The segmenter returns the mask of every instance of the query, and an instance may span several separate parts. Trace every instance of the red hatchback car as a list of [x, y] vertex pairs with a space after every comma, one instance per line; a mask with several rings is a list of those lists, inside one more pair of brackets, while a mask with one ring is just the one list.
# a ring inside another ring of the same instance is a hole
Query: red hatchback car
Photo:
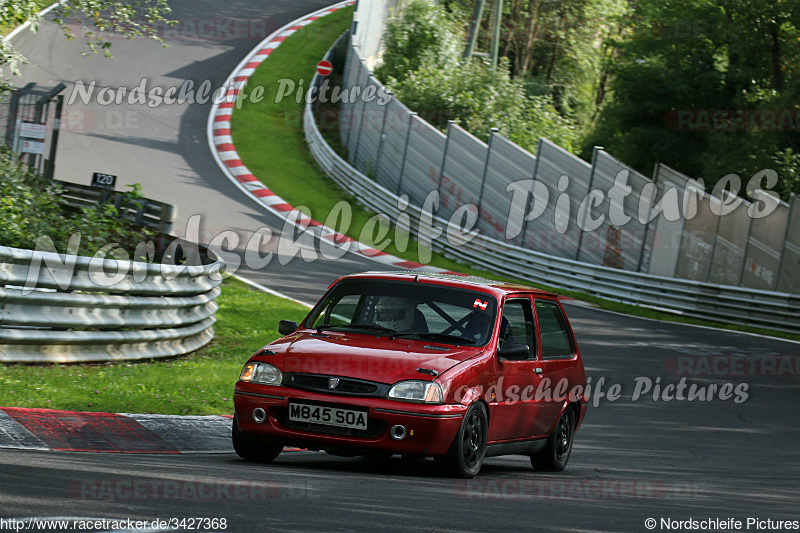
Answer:
[[584, 368], [575, 337], [557, 296], [534, 288], [471, 277], [408, 273], [362, 273], [337, 279], [301, 324], [281, 320], [280, 331], [284, 336], [256, 352], [246, 364], [235, 387], [232, 439], [237, 454], [246, 459], [269, 462], [276, 458], [284, 446], [294, 446], [343, 455], [373, 454], [436, 458], [458, 477], [476, 476], [485, 457], [509, 454], [527, 455], [537, 470], [563, 471], [571, 453], [574, 434], [584, 418], [586, 407]]

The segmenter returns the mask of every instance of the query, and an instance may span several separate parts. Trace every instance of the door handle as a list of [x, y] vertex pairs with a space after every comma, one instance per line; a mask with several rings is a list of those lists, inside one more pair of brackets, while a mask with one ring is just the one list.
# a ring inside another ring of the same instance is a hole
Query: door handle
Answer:
[[538, 368], [538, 367], [533, 369], [534, 373], [538, 375], [541, 375], [543, 371], [542, 368]]

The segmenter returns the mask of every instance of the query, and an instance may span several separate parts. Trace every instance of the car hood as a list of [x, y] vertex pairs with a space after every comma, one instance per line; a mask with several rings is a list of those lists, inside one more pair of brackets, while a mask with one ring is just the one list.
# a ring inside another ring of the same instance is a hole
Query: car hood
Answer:
[[433, 370], [440, 374], [461, 362], [482, 353], [484, 347], [458, 346], [423, 340], [395, 339], [347, 333], [327, 332], [323, 335], [309, 333], [295, 333], [265, 347], [275, 353], [262, 358], [277, 365], [283, 372], [320, 374], [349, 377], [391, 384], [406, 379], [433, 379], [432, 375], [417, 371], [421, 368]]

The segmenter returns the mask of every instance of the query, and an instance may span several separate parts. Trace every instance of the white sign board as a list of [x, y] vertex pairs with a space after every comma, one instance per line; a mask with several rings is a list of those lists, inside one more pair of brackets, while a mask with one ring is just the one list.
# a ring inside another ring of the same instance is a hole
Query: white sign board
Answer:
[[21, 144], [21, 153], [37, 154], [42, 155], [44, 151], [45, 144], [46, 143], [34, 140], [22, 139]]
[[27, 138], [42, 140], [46, 138], [47, 127], [46, 124], [39, 124], [31, 122], [22, 122], [20, 129], [20, 137]]

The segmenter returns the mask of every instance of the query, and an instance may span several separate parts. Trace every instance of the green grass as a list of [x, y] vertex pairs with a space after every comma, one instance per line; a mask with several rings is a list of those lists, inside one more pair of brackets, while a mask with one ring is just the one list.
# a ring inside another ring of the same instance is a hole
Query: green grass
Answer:
[[98, 412], [124, 412], [197, 415], [232, 414], [232, 390], [244, 363], [258, 348], [278, 337], [277, 324], [280, 319], [301, 320], [309, 310], [299, 304], [257, 291], [239, 281], [228, 279], [219, 298], [215, 339], [204, 348], [186, 356], [162, 360], [142, 362], [66, 365], [0, 365], [0, 405], [8, 407], [29, 407]]
[[[353, 209], [353, 217], [349, 229], [333, 224], [340, 231], [369, 244], [374, 244], [370, 235], [362, 235], [363, 227], [374, 214], [357, 207], [355, 200], [324, 175], [308, 150], [303, 133], [303, 104], [298, 104], [293, 94], [276, 103], [280, 79], [291, 79], [297, 88], [303, 79], [305, 89], [309, 86], [317, 63], [325, 54], [330, 46], [350, 25], [352, 8], [342, 9], [299, 30], [276, 49], [248, 81], [247, 93], [258, 87], [265, 87], [265, 97], [259, 104], [246, 101], [233, 113], [231, 128], [236, 149], [246, 166], [268, 187], [291, 204], [316, 220], [324, 222], [336, 204], [344, 199]], [[413, 260], [418, 260], [417, 243], [411, 241], [405, 251], [397, 250], [393, 241], [384, 251]], [[460, 267], [456, 263], [439, 257], [436, 265], [452, 268]]]
[[[298, 87], [300, 80], [305, 80], [304, 86], [308, 87], [316, 65], [339, 35], [349, 27], [352, 9], [343, 9], [304, 28], [282, 43], [256, 71], [248, 83], [248, 91], [259, 86], [264, 87], [266, 96], [261, 103], [244, 102], [232, 116], [232, 135], [238, 151], [245, 165], [268, 187], [294, 207], [305, 206], [304, 212], [323, 223], [336, 203], [343, 200], [348, 202], [353, 209], [353, 220], [348, 230], [336, 225], [339, 231], [367, 243], [374, 244], [361, 233], [364, 225], [374, 214], [358, 207], [354, 199], [327, 178], [311, 156], [304, 138], [302, 124], [303, 104], [298, 104], [293, 97], [286, 97], [279, 103], [275, 103], [279, 79], [292, 79]], [[798, 339], [799, 335], [746, 326], [714, 323], [605, 299], [579, 292], [538, 285], [542, 288], [594, 304], [601, 308], [632, 315], [675, 322], [696, 324]], [[532, 285], [529, 282], [466, 266], [434, 252], [431, 264], [442, 268], [504, 281], [512, 281]], [[393, 242], [385, 251], [412, 261], [419, 261], [418, 245], [412, 242], [406, 250], [397, 250]]]

